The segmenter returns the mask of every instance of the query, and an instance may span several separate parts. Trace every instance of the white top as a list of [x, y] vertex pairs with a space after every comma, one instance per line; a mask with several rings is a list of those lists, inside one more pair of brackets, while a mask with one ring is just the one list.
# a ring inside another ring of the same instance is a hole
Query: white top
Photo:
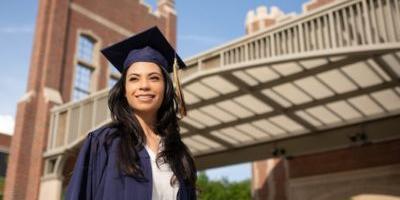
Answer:
[[[150, 148], [146, 143], [145, 147], [150, 157], [151, 166], [152, 170], [152, 177], [153, 181], [152, 190], [152, 200], [176, 200], [177, 198], [177, 193], [179, 188], [179, 184], [178, 183], [173, 186], [171, 186], [170, 181], [173, 174], [172, 170], [170, 168], [168, 163], [160, 163], [160, 168], [157, 167], [156, 160], [156, 155]], [[159, 152], [160, 152], [162, 145], [160, 145]]]

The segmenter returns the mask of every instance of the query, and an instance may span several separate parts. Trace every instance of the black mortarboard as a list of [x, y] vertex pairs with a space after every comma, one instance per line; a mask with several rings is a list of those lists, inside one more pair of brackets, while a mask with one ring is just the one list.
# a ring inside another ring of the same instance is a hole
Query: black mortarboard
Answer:
[[156, 26], [151, 28], [112, 45], [101, 50], [103, 54], [117, 69], [121, 73], [135, 62], [143, 61], [156, 63], [170, 73], [173, 73], [173, 79], [176, 96], [178, 101], [179, 113], [183, 119], [186, 114], [186, 108], [181, 85], [178, 73], [179, 68], [186, 68], [185, 64], [177, 54], [173, 47], [169, 43], [158, 28]]
[[173, 72], [174, 59], [176, 59], [179, 68], [186, 68], [185, 64], [177, 54], [173, 47], [169, 43], [158, 28], [155, 26], [153, 27], [114, 44], [101, 50], [104, 56], [122, 73], [124, 69], [128, 67], [133, 63], [139, 61], [143, 61], [154, 62], [158, 64], [170, 73]]

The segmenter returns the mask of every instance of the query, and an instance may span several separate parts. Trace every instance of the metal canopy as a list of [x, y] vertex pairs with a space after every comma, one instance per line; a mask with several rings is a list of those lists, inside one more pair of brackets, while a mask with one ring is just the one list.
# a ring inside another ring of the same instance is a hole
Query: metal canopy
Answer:
[[[202, 157], [263, 144], [292, 138], [334, 128], [338, 128], [350, 125], [399, 114], [400, 110], [400, 51], [379, 54], [376, 50], [368, 54], [345, 56], [330, 56], [286, 62], [258, 65], [243, 65], [239, 67], [226, 68], [222, 71], [198, 73], [184, 81], [184, 93], [188, 107], [188, 116], [181, 121], [182, 133], [183, 140], [196, 157]], [[293, 154], [297, 152], [287, 152]]]

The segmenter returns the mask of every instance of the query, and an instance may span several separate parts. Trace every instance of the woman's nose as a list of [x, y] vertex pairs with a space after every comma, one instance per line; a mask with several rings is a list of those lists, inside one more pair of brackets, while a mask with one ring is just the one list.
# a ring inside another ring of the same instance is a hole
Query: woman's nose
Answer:
[[139, 87], [140, 85], [140, 89], [148, 89], [149, 88], [149, 84], [148, 80], [144, 79], [142, 79], [141, 81], [140, 79]]

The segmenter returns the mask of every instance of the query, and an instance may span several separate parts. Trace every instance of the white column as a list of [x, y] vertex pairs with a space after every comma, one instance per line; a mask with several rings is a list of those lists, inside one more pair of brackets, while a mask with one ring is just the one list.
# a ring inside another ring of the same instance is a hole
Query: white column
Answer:
[[41, 178], [40, 188], [39, 195], [39, 200], [46, 200], [50, 199], [55, 200], [59, 200], [61, 199], [62, 191], [62, 187], [63, 179], [61, 176], [57, 176], [52, 174], [53, 175], [45, 175], [45, 176]]

